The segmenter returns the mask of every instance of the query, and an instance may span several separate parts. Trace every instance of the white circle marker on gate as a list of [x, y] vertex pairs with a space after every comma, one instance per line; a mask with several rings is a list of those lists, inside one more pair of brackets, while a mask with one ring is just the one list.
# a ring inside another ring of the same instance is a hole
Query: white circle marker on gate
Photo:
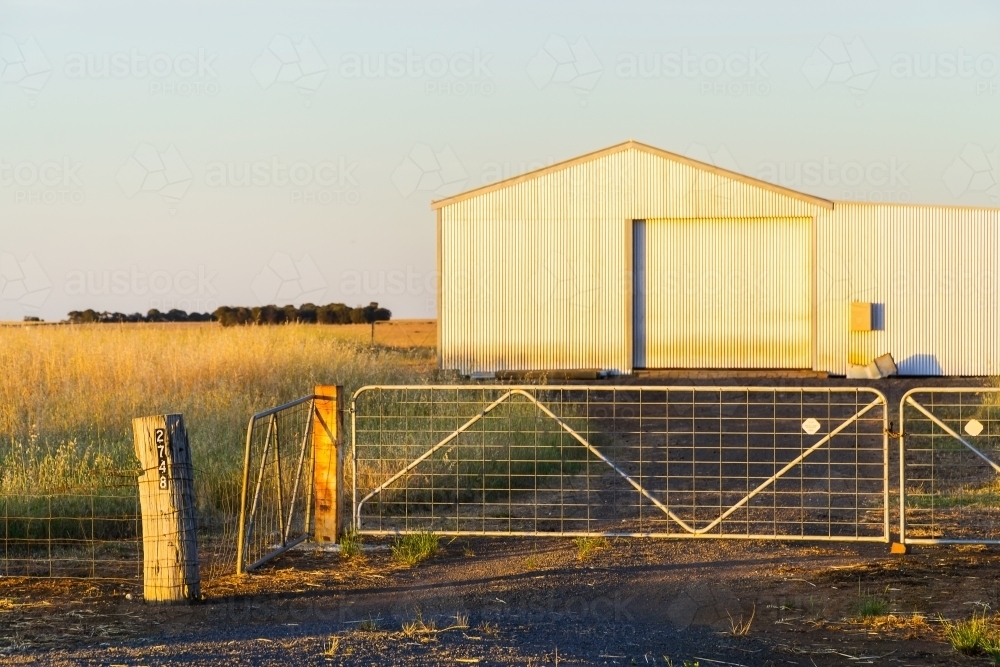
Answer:
[[802, 423], [802, 428], [807, 434], [812, 435], [819, 431], [822, 425], [814, 418], [809, 418]]
[[975, 419], [971, 419], [965, 426], [964, 429], [966, 433], [972, 436], [978, 436], [985, 429], [982, 423]]

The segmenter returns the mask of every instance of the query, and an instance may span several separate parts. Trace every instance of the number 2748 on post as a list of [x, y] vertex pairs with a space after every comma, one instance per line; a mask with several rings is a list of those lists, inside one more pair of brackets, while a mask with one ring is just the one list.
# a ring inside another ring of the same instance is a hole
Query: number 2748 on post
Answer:
[[167, 449], [166, 430], [162, 428], [157, 428], [154, 432], [155, 444], [157, 451], [158, 464], [157, 469], [159, 477], [159, 488], [164, 490], [168, 488]]

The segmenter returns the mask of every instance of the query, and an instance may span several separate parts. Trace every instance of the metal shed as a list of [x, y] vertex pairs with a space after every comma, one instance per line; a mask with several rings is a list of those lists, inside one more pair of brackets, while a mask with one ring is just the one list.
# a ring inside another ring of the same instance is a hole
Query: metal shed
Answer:
[[[987, 375], [1000, 371], [1000, 209], [835, 202], [792, 190], [631, 141], [432, 203], [437, 215], [439, 291], [438, 300], [439, 365], [466, 373], [509, 371], [593, 369], [625, 374], [639, 368], [810, 369], [844, 375], [849, 363], [865, 364], [884, 352], [892, 353], [903, 375]], [[850, 317], [852, 306], [870, 309], [871, 325], [859, 327]]]

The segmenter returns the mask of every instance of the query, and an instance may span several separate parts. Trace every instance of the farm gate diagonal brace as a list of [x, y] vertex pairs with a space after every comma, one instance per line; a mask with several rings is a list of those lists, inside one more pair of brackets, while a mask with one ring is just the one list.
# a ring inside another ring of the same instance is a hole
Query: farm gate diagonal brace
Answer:
[[318, 536], [325, 541], [335, 541], [340, 530], [339, 517], [341, 509], [338, 499], [342, 494], [340, 475], [343, 448], [340, 443], [342, 409], [340, 387], [317, 386], [315, 393], [253, 415], [247, 427], [236, 551], [236, 570], [238, 574], [254, 570], [282, 553]]
[[431, 530], [444, 535], [619, 536], [865, 541], [889, 542], [889, 472], [886, 398], [871, 388], [552, 385], [444, 385], [436, 386], [367, 386], [356, 391], [350, 403], [352, 524], [361, 535], [391, 535]]
[[904, 544], [1000, 544], [1000, 388], [972, 387], [930, 387], [911, 389], [900, 400], [901, 437], [899, 441], [900, 477], [899, 497], [900, 511], [900, 541]]

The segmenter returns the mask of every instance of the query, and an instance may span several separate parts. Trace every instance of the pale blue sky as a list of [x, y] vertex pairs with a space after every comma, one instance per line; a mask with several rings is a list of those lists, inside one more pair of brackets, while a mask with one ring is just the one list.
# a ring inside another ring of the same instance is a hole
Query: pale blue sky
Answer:
[[[145, 311], [152, 307], [210, 310], [219, 305], [377, 300], [401, 317], [433, 317], [434, 217], [428, 205], [434, 198], [632, 138], [830, 198], [995, 206], [1000, 195], [1000, 6], [995, 3], [613, 3], [111, 3], [0, 2], [0, 319], [61, 318], [71, 309]], [[239, 185], [250, 163], [250, 183]]]

